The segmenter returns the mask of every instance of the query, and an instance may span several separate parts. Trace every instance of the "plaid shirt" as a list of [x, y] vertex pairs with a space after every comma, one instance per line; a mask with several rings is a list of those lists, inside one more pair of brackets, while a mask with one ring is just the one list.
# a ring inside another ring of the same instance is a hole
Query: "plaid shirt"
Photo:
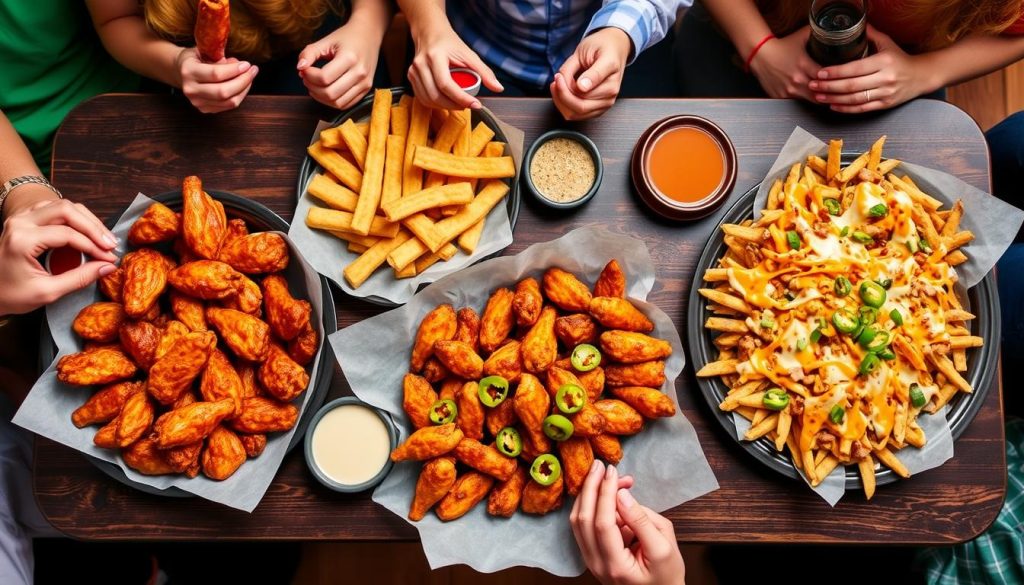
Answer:
[[484, 61], [518, 80], [541, 87], [548, 85], [561, 65], [574, 51], [579, 42], [584, 36], [601, 28], [614, 27], [622, 30], [631, 38], [634, 49], [633, 59], [644, 50], [662, 40], [673, 23], [680, 8], [692, 5], [691, 0], [545, 0], [447, 0], [448, 17], [455, 31]]
[[928, 585], [1011, 585], [1024, 583], [1024, 420], [1012, 419], [1006, 425], [1006, 441], [1008, 472], [1006, 498], [1000, 512], [992, 526], [972, 541], [951, 547], [925, 549], [919, 556]]

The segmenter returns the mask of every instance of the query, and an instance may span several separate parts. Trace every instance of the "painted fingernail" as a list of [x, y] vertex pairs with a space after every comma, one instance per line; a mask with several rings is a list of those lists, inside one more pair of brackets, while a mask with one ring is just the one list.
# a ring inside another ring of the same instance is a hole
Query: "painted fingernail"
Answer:
[[301, 69], [307, 65], [308, 61], [305, 59], [301, 59], [297, 64], [297, 69]]
[[98, 272], [99, 276], [102, 277], [110, 274], [116, 270], [116, 267], [112, 264], [106, 264], [101, 266]]
[[586, 91], [592, 88], [592, 82], [589, 78], [585, 77], [581, 77], [577, 83], [582, 90]]
[[238, 70], [239, 72], [243, 72], [250, 68], [251, 64], [243, 61], [243, 62], [238, 63]]
[[609, 465], [607, 468], [606, 472], [606, 476], [607, 478], [611, 478], [615, 476], [617, 472], [617, 471], [614, 465]]
[[617, 493], [618, 500], [623, 507], [627, 509], [631, 508], [636, 502], [634, 498], [631, 494], [629, 490], [625, 489], [620, 489]]

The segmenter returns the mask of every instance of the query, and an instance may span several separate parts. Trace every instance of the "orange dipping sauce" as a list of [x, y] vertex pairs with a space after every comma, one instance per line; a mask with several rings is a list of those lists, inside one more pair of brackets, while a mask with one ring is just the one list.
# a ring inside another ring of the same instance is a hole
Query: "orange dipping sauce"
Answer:
[[719, 143], [709, 134], [701, 129], [690, 126], [679, 126], [669, 129], [657, 138], [651, 147], [645, 164], [647, 173], [656, 189], [667, 198], [685, 204], [698, 202], [713, 194], [722, 184], [725, 177], [725, 156]]

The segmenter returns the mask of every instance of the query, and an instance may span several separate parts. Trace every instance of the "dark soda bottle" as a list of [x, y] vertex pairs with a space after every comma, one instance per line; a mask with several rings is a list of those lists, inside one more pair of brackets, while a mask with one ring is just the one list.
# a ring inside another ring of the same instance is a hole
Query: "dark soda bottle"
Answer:
[[868, 52], [868, 42], [866, 32], [867, 17], [863, 0], [813, 0], [809, 16], [811, 33], [807, 48], [808, 54], [820, 65], [825, 66], [842, 64], [865, 57]]

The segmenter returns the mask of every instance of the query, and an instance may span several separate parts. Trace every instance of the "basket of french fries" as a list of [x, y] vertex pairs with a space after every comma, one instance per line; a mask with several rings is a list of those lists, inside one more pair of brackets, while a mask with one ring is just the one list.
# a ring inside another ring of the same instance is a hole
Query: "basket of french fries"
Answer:
[[844, 154], [842, 140], [832, 140], [823, 156], [810, 154], [776, 178], [770, 177], [763, 206], [755, 206], [756, 189], [747, 193], [725, 216], [701, 257], [690, 299], [690, 344], [700, 388], [725, 428], [764, 464], [789, 476], [802, 476], [815, 488], [831, 476], [847, 488], [861, 487], [869, 500], [879, 485], [910, 477], [909, 459], [918, 467], [929, 441], [924, 416], [944, 417], [955, 440], [976, 414], [991, 383], [998, 355], [998, 300], [990, 275], [967, 290], [957, 270], [969, 261], [975, 233], [964, 227], [974, 200], [942, 200], [918, 183], [899, 160], [883, 158], [884, 135], [863, 154]]
[[523, 143], [521, 133], [501, 124], [487, 111], [432, 109], [401, 90], [380, 89], [318, 133], [300, 170], [296, 216], [291, 235], [299, 241], [318, 270], [352, 295], [385, 305], [405, 302], [418, 287], [497, 252], [509, 244], [519, 205], [516, 159]]

